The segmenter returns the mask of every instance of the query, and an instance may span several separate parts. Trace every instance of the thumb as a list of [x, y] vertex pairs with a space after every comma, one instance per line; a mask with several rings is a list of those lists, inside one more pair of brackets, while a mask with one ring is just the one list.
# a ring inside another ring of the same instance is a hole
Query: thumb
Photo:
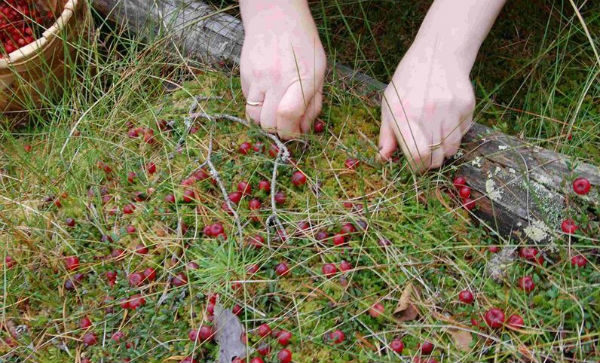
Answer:
[[312, 81], [300, 80], [290, 85], [282, 97], [276, 112], [276, 119], [278, 134], [283, 139], [287, 139], [292, 138], [300, 134], [300, 123], [308, 107], [316, 92], [315, 86]]

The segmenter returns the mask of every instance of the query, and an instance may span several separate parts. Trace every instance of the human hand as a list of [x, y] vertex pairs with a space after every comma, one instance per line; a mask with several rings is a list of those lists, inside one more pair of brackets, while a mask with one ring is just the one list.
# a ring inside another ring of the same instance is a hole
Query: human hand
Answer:
[[247, 0], [241, 2], [245, 33], [244, 43], [240, 63], [242, 89], [247, 101], [246, 113], [249, 118], [264, 129], [276, 133], [283, 139], [288, 139], [310, 130], [313, 121], [321, 111], [322, 101], [322, 91], [326, 65], [325, 53], [319, 38], [317, 30], [305, 0], [294, 0], [279, 2], [256, 0]]
[[392, 80], [385, 91], [382, 102], [382, 123], [379, 140], [380, 155], [384, 160], [388, 160], [399, 144], [414, 171], [424, 171], [428, 169], [440, 167], [445, 159], [455, 154], [459, 148], [462, 137], [471, 126], [475, 102], [474, 92], [469, 79], [469, 72], [463, 63], [457, 62], [451, 57], [440, 57], [416, 45], [412, 46], [398, 66]]

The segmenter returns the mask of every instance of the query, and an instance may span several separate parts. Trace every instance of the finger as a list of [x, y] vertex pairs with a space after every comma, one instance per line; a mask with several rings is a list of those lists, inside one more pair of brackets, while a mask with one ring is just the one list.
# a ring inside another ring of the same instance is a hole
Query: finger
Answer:
[[260, 120], [261, 112], [265, 98], [265, 93], [257, 87], [251, 87], [246, 98], [247, 102], [246, 107], [246, 114], [249, 119], [255, 124], [260, 125]]
[[382, 124], [380, 129], [379, 142], [379, 154], [381, 159], [386, 161], [390, 159], [393, 152], [397, 149], [398, 145], [394, 130], [390, 125], [387, 117], [384, 118], [382, 114]]
[[299, 81], [293, 83], [286, 91], [281, 100], [277, 109], [276, 117], [277, 131], [280, 138], [285, 139], [290, 139], [300, 134], [300, 125], [301, 119], [307, 110], [308, 104], [314, 95], [315, 89], [308, 84], [303, 84]]
[[424, 131], [416, 120], [407, 120], [402, 109], [397, 113], [390, 112], [389, 104], [384, 96], [383, 119], [388, 119], [388, 126], [392, 129], [398, 144], [401, 148], [411, 167], [414, 172], [419, 172], [428, 169], [431, 161], [431, 152], [429, 140], [430, 136], [426, 137]]
[[307, 133], [311, 131], [313, 122], [320, 113], [322, 109], [322, 101], [323, 97], [321, 92], [317, 92], [309, 104], [307, 109], [301, 120], [300, 125], [300, 129], [302, 133]]
[[272, 92], [267, 92], [265, 96], [265, 100], [263, 106], [261, 110], [260, 121], [260, 126], [268, 132], [275, 133], [277, 130], [276, 113], [279, 102], [279, 97]]
[[459, 149], [461, 140], [463, 135], [463, 127], [462, 125], [466, 124], [466, 121], [460, 121], [455, 124], [452, 120], [448, 120], [442, 127], [442, 133], [444, 156], [447, 158], [454, 156]]

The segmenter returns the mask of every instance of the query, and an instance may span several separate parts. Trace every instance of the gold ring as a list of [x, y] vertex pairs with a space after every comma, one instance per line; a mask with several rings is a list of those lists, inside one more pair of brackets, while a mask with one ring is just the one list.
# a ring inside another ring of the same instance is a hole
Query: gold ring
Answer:
[[250, 106], [262, 106], [263, 104], [263, 102], [259, 101], [246, 101], [246, 104]]
[[432, 150], [433, 151], [438, 149], [441, 148], [441, 147], [443, 143], [441, 142], [439, 143], [430, 145], [430, 150]]

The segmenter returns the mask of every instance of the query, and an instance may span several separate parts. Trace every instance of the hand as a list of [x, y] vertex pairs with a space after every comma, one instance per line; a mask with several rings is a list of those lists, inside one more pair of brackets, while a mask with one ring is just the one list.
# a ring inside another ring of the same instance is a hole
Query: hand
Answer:
[[277, 1], [248, 0], [241, 3], [245, 30], [245, 36], [240, 65], [242, 89], [247, 101], [246, 113], [249, 118], [264, 129], [276, 133], [283, 139], [288, 139], [309, 131], [313, 121], [321, 111], [322, 101], [322, 91], [326, 65], [325, 53], [319, 38], [317, 30], [305, 0]]
[[396, 149], [399, 143], [413, 170], [420, 171], [440, 167], [445, 158], [452, 156], [457, 152], [463, 135], [471, 127], [475, 101], [474, 91], [469, 80], [469, 72], [464, 63], [452, 61], [453, 57], [442, 57], [414, 44], [400, 63], [390, 83], [384, 93], [382, 104], [382, 123], [379, 140], [380, 154], [386, 161]]

